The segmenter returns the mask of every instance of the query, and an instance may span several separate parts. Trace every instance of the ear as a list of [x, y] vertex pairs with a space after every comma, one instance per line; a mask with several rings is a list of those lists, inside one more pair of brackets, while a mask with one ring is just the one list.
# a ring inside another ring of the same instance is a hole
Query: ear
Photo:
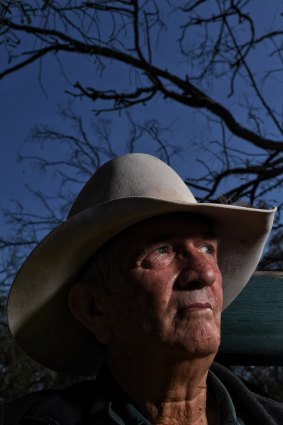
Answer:
[[76, 319], [94, 334], [97, 340], [102, 344], [108, 344], [110, 340], [110, 330], [108, 324], [106, 312], [104, 311], [102, 303], [98, 296], [95, 297], [91, 288], [85, 283], [80, 282], [71, 287], [69, 292], [68, 301], [69, 308]]

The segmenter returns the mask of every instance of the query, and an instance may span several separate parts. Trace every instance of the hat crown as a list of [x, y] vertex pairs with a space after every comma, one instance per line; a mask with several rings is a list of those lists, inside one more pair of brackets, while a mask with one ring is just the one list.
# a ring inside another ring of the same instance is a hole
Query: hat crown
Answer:
[[147, 154], [136, 153], [122, 156], [114, 159], [106, 163], [100, 168], [95, 173], [83, 188], [74, 202], [69, 214], [70, 217], [88, 208], [117, 199], [132, 197], [143, 197], [183, 203], [196, 203], [196, 200], [186, 185], [174, 170], [162, 161], [157, 158]]

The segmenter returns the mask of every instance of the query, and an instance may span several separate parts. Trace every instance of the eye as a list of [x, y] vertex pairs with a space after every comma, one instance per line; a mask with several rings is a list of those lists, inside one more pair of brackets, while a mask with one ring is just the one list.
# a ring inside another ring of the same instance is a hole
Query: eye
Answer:
[[173, 257], [174, 257], [174, 251], [172, 246], [168, 245], [163, 245], [157, 246], [159, 245], [156, 246], [151, 248], [149, 251], [142, 260], [141, 262], [141, 266], [145, 268], [160, 268], [165, 267], [171, 262]]
[[206, 254], [211, 255], [215, 253], [215, 248], [212, 244], [208, 243], [207, 243], [200, 245], [200, 251]]
[[157, 252], [159, 254], [165, 254], [171, 252], [170, 248], [167, 246], [159, 246], [161, 247], [157, 247], [155, 250], [155, 252]]

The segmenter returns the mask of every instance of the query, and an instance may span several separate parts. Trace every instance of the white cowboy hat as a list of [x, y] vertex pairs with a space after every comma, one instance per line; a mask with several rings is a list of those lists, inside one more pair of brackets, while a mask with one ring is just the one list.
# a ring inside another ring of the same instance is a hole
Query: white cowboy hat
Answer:
[[150, 217], [175, 212], [187, 212], [201, 214], [212, 220], [214, 231], [219, 241], [219, 265], [223, 278], [224, 308], [228, 306], [242, 290], [250, 278], [258, 263], [273, 222], [276, 209], [266, 210], [208, 203], [198, 203], [181, 178], [166, 164], [153, 156], [142, 154], [128, 154], [104, 164], [90, 179], [75, 200], [67, 220], [49, 233], [33, 251], [19, 271], [11, 288], [8, 301], [8, 322], [13, 335], [25, 352], [37, 361], [47, 367], [61, 372], [82, 375], [95, 374], [102, 361], [101, 350], [93, 335], [74, 318], [68, 308], [67, 301], [68, 292], [83, 266], [91, 255], [106, 242], [125, 229]]

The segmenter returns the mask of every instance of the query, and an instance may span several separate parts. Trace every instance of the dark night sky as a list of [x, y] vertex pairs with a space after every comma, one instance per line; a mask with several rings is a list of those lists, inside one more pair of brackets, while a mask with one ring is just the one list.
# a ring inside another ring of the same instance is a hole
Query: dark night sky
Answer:
[[[65, 90], [70, 87], [60, 72], [60, 68], [55, 59], [50, 56], [42, 62], [42, 67], [37, 63], [6, 77], [1, 81], [0, 88], [1, 128], [1, 154], [0, 158], [1, 180], [0, 191], [1, 207], [9, 208], [11, 199], [20, 199], [28, 204], [33, 201], [24, 187], [25, 182], [34, 184], [41, 188], [50, 190], [57, 181], [47, 180], [39, 175], [38, 171], [23, 163], [16, 163], [17, 152], [33, 155], [38, 152], [38, 145], [29, 143], [23, 143], [33, 125], [41, 123], [64, 126], [56, 114], [57, 104], [66, 102], [67, 97]], [[187, 111], [176, 105], [158, 102], [155, 106], [137, 109], [138, 115], [150, 117], [162, 106], [162, 118], [164, 122], [174, 122], [173, 126], [177, 130], [175, 134], [176, 140], [182, 140], [185, 150], [186, 160], [177, 157], [172, 165], [184, 177], [188, 177], [188, 174], [195, 176], [199, 169], [196, 160], [197, 152], [187, 146], [200, 131], [202, 118], [196, 115], [193, 110]], [[91, 82], [99, 77], [93, 74], [93, 68], [88, 66], [88, 63], [77, 56], [73, 57], [65, 57], [63, 61], [68, 79], [72, 83], [78, 80], [82, 81]], [[104, 84], [124, 78], [123, 68], [111, 66], [104, 76], [102, 82]], [[122, 120], [117, 119], [116, 124], [114, 122], [115, 143], [120, 143], [119, 151], [123, 152], [124, 146], [123, 140], [126, 129]], [[263, 26], [268, 20], [267, 14], [269, 10], [266, 3], [256, 2], [253, 12], [255, 17], [260, 19]], [[92, 116], [92, 106], [88, 101], [77, 103], [78, 111], [90, 120]], [[267, 66], [260, 55], [254, 55], [252, 65], [254, 69]], [[218, 99], [227, 102], [227, 98], [223, 96], [219, 87], [215, 86], [212, 95]], [[177, 64], [180, 75], [185, 74], [185, 64]], [[278, 96], [277, 90], [270, 85], [269, 96]], [[43, 150], [40, 154], [49, 155], [56, 154], [56, 149], [52, 154], [52, 147], [48, 152]], [[212, 139], [219, 134], [219, 127], [212, 129], [215, 133], [211, 135]], [[241, 108], [237, 112], [237, 118], [241, 121]], [[275, 18], [269, 15], [269, 23]], [[147, 146], [140, 149], [147, 152]]]

